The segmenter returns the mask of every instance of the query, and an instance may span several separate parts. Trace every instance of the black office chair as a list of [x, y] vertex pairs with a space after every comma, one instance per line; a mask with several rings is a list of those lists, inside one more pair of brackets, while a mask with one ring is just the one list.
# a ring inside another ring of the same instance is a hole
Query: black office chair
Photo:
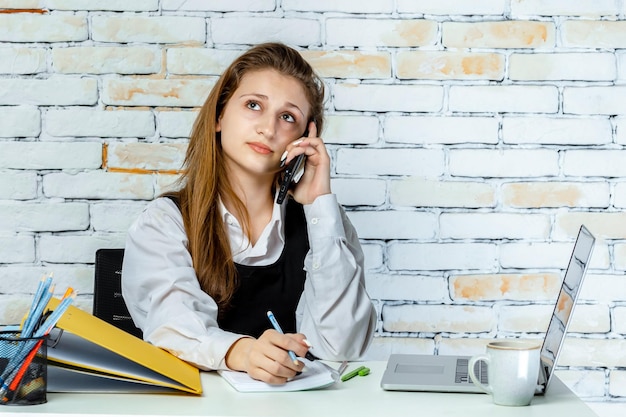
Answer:
[[136, 327], [129, 313], [123, 298], [121, 290], [122, 265], [124, 253], [124, 249], [100, 249], [96, 251], [95, 264], [94, 299], [93, 300], [93, 315], [123, 330], [142, 339], [142, 331]]

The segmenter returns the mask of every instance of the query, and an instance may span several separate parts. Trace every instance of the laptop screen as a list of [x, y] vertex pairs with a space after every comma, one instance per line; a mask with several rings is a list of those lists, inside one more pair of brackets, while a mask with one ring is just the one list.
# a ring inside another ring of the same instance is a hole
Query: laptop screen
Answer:
[[580, 229], [563, 281], [545, 337], [540, 356], [542, 372], [539, 378], [543, 377], [542, 383], [544, 391], [550, 380], [559, 355], [576, 301], [592, 254], [595, 238], [583, 225]]

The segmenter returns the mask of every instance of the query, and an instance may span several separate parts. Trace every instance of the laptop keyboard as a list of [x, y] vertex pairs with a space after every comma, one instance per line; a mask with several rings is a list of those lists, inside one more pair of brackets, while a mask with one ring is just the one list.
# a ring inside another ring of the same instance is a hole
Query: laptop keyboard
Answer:
[[[463, 358], [457, 359], [455, 377], [455, 383], [460, 384], [467, 383], [472, 384], [471, 380], [468, 373], [468, 367], [469, 359]], [[474, 372], [476, 376], [477, 376], [481, 383], [486, 384], [488, 383], [487, 372], [487, 364], [483, 361], [478, 361], [474, 367]]]

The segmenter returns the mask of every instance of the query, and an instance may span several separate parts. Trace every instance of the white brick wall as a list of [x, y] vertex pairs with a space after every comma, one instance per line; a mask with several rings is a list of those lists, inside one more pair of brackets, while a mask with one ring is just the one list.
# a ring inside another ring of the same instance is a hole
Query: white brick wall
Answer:
[[440, 353], [478, 353], [490, 339], [503, 337], [542, 338], [579, 225], [584, 222], [599, 239], [560, 363], [562, 377], [582, 397], [593, 401], [626, 400], [626, 179], [626, 52], [626, 3], [622, 1], [514, 0], [381, 0], [248, 0], [244, 1], [158, 0], [0, 0], [0, 324], [20, 321], [41, 274], [53, 271], [60, 291], [70, 284], [79, 291], [78, 306], [91, 309], [94, 253], [100, 247], [123, 247], [126, 230], [148, 201], [171, 187], [178, 177], [189, 133], [201, 104], [223, 68], [251, 44], [275, 39], [299, 48], [327, 83], [327, 123], [324, 135], [332, 157], [332, 186], [358, 231], [364, 249], [367, 285], [379, 315], [378, 330], [368, 358], [384, 360], [390, 352]]

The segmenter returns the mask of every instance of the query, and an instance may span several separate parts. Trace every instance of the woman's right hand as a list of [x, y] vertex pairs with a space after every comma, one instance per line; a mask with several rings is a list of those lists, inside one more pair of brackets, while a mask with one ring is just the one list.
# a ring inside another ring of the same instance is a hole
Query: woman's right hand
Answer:
[[309, 349], [304, 341], [305, 336], [301, 334], [283, 334], [269, 328], [257, 339], [246, 337], [237, 340], [231, 347], [226, 356], [226, 364], [230, 369], [247, 372], [253, 378], [271, 384], [283, 384], [303, 369], [304, 365], [300, 360], [295, 364], [287, 352], [291, 349], [298, 357], [303, 357]]

